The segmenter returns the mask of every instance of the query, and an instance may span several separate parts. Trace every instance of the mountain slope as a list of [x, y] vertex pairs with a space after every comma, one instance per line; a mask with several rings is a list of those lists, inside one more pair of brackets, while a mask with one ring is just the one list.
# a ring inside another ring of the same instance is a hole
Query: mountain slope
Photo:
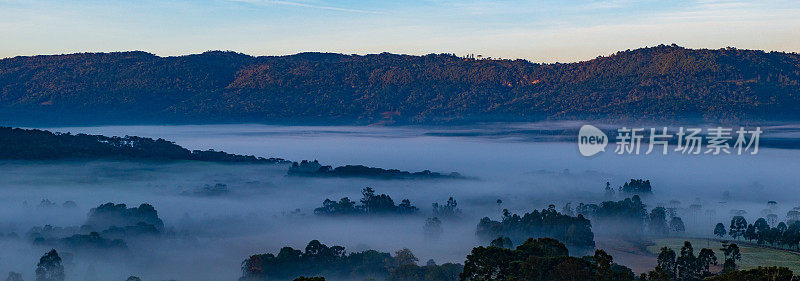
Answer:
[[18, 57], [0, 60], [0, 118], [14, 124], [187, 123], [236, 122], [321, 123], [366, 124], [382, 122], [422, 124], [487, 121], [532, 121], [546, 119], [586, 119], [667, 120], [697, 118], [713, 121], [727, 120], [800, 119], [800, 58], [799, 54], [734, 49], [698, 50], [664, 45], [622, 52], [584, 62], [564, 64], [536, 64], [521, 60], [478, 60], [446, 55], [415, 56], [387, 54], [355, 56], [337, 54], [311, 53], [274, 57], [255, 57], [229, 52], [214, 52], [176, 57], [159, 57], [143, 52], [77, 54], [50, 56]]
[[288, 161], [278, 158], [265, 158], [248, 155], [239, 155], [226, 153], [222, 151], [206, 150], [207, 151], [195, 150], [191, 151], [172, 142], [161, 139], [155, 139], [132, 136], [118, 137], [109, 137], [98, 135], [59, 133], [34, 129], [26, 129], [6, 127], [0, 127], [0, 156], [0, 160], [120, 160], [169, 161], [201, 161], [227, 163], [246, 163], [261, 164], [288, 163]]

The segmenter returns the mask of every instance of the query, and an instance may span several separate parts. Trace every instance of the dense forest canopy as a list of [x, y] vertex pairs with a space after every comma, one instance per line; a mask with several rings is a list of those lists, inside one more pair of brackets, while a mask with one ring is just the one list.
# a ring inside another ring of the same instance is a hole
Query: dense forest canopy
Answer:
[[119, 250], [128, 248], [126, 241], [140, 237], [152, 237], [157, 236], [165, 232], [164, 223], [153, 206], [145, 203], [135, 207], [129, 207], [125, 204], [117, 204], [109, 202], [91, 209], [84, 224], [80, 226], [61, 227], [49, 225], [42, 227], [34, 227], [25, 234], [35, 245], [65, 248], [75, 251], [92, 250]]
[[304, 53], [286, 56], [254, 57], [238, 53], [217, 51], [176, 57], [160, 57], [144, 52], [92, 53], [0, 59], [0, 117], [8, 122], [37, 124], [48, 123], [150, 123], [259, 122], [367, 124], [382, 123], [419, 124], [486, 121], [535, 121], [545, 119], [599, 118], [625, 120], [699, 118], [712, 121], [723, 120], [799, 119], [796, 109], [800, 103], [800, 55], [793, 53], [768, 52], [730, 48], [714, 50], [661, 46], [624, 51], [612, 55], [578, 63], [537, 64], [522, 60], [475, 59], [447, 54], [416, 56], [383, 53], [363, 56], [321, 53]]
[[338, 202], [326, 198], [322, 207], [314, 209], [314, 213], [318, 215], [329, 216], [366, 215], [409, 215], [417, 213], [419, 209], [411, 204], [410, 200], [404, 198], [399, 205], [396, 205], [392, 198], [386, 194], [376, 194], [374, 189], [367, 187], [362, 190], [362, 197], [358, 205], [347, 197], [341, 198]]
[[204, 151], [198, 150], [191, 151], [167, 140], [132, 136], [118, 137], [110, 137], [99, 135], [56, 133], [43, 130], [0, 127], [0, 159], [23, 160], [63, 160], [86, 159], [139, 160], [152, 160], [157, 161], [170, 160], [174, 161], [181, 160], [218, 162], [237, 163], [288, 163], [288, 161], [277, 158], [265, 158], [232, 154], [211, 150]]
[[403, 171], [395, 169], [386, 169], [373, 167], [369, 167], [361, 165], [347, 165], [334, 168], [327, 165], [323, 166], [317, 160], [311, 161], [303, 160], [300, 162], [292, 162], [292, 166], [288, 170], [288, 175], [297, 176], [322, 177], [360, 177], [390, 179], [468, 179], [457, 172], [445, 173], [433, 172], [429, 170], [414, 172]]
[[593, 256], [585, 256], [581, 258], [571, 256], [566, 246], [557, 240], [550, 238], [530, 238], [514, 249], [496, 247], [494, 246], [473, 248], [465, 262], [463, 271], [460, 276], [462, 281], [497, 280], [528, 280], [532, 281], [567, 280], [575, 280], [598, 281], [602, 280], [617, 281], [634, 281], [634, 273], [627, 267], [613, 263], [613, 258], [602, 250], [596, 250]]
[[517, 214], [513, 214], [506, 210], [501, 221], [494, 221], [487, 217], [482, 218], [477, 226], [476, 234], [481, 240], [488, 241], [500, 237], [509, 237], [512, 243], [519, 243], [531, 237], [549, 237], [561, 240], [568, 246], [581, 250], [592, 249], [595, 247], [594, 235], [591, 228], [592, 226], [590, 221], [581, 215], [575, 217], [560, 213], [553, 208], [549, 208], [540, 211], [536, 210], [521, 216]]
[[347, 253], [342, 246], [328, 246], [316, 240], [311, 240], [304, 250], [283, 247], [276, 255], [270, 253], [253, 255], [242, 262], [242, 276], [239, 281], [274, 280], [290, 280], [305, 275], [315, 276], [320, 275], [337, 280], [380, 280], [384, 279], [390, 281], [414, 280], [427, 281], [456, 281], [463, 268], [460, 264], [447, 263], [437, 266], [434, 261], [430, 260], [427, 265], [421, 267], [416, 264], [418, 260], [410, 250], [405, 248], [396, 252], [394, 256], [388, 253], [371, 250]]

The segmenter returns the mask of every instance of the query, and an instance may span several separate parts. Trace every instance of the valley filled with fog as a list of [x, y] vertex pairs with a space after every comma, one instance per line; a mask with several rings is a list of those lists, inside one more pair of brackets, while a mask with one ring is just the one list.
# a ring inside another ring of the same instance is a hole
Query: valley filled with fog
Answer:
[[[678, 153], [642, 155], [615, 155], [611, 145], [605, 152], [593, 157], [580, 156], [575, 141], [531, 133], [542, 127], [571, 127], [570, 123], [545, 123], [508, 126], [477, 126], [472, 128], [283, 126], [253, 125], [131, 126], [44, 128], [51, 131], [119, 136], [131, 135], [167, 139], [189, 149], [213, 149], [237, 154], [284, 158], [291, 161], [316, 160], [323, 164], [337, 166], [354, 164], [407, 171], [459, 172], [464, 179], [384, 179], [349, 177], [309, 177], [287, 176], [288, 164], [229, 164], [194, 162], [56, 161], [3, 161], [0, 167], [0, 273], [23, 272], [29, 280], [36, 261], [51, 247], [30, 242], [28, 233], [35, 227], [78, 227], [86, 223], [89, 210], [109, 202], [135, 207], [146, 202], [154, 207], [163, 223], [163, 236], [127, 240], [127, 250], [101, 249], [64, 249], [68, 280], [123, 280], [132, 274], [147, 280], [235, 280], [242, 275], [242, 261], [255, 253], [275, 253], [286, 245], [301, 249], [311, 240], [344, 247], [349, 252], [371, 249], [392, 253], [406, 246], [422, 261], [462, 263], [473, 247], [488, 244], [475, 234], [480, 218], [502, 219], [502, 209], [519, 214], [545, 209], [552, 203], [559, 212], [565, 207], [626, 198], [622, 194], [606, 195], [606, 181], [615, 189], [632, 179], [646, 179], [652, 181], [653, 195], [641, 198], [649, 210], [657, 206], [674, 207], [686, 225], [684, 236], [711, 237], [715, 223], [728, 223], [736, 210], [752, 223], [769, 207], [783, 221], [787, 212], [800, 205], [800, 150], [762, 147], [757, 155], [682, 155]], [[357, 202], [366, 186], [389, 196], [397, 203], [406, 198], [420, 210], [416, 215], [393, 216], [327, 216], [314, 214], [327, 198], [335, 201], [345, 197]], [[453, 196], [461, 213], [441, 220], [441, 234], [433, 238], [425, 233], [426, 218], [432, 217], [432, 203], [445, 204]], [[593, 223], [592, 227], [599, 248], [618, 235], [615, 225]]]

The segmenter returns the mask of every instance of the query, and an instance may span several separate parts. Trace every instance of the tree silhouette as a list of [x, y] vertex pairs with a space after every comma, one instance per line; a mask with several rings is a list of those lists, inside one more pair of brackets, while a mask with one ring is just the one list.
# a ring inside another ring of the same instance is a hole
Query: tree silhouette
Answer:
[[670, 229], [674, 232], [676, 232], [681, 233], [685, 231], [685, 227], [680, 217], [673, 217], [670, 221]]
[[728, 232], [726, 232], [724, 224], [720, 223], [717, 223], [714, 230], [714, 235], [719, 236], [717, 237], [723, 238], [726, 234]]
[[723, 243], [723, 247], [722, 249], [725, 259], [723, 266], [723, 272], [727, 272], [736, 270], [736, 261], [741, 260], [741, 254], [739, 248], [737, 244], [731, 244]]
[[744, 236], [748, 225], [746, 220], [741, 216], [734, 216], [731, 221], [729, 229], [729, 235], [734, 238], [738, 240], [738, 238]]
[[65, 277], [65, 273], [61, 258], [60, 257], [55, 249], [53, 249], [41, 257], [37, 265], [36, 272], [36, 281], [64, 281]]
[[23, 281], [22, 275], [20, 273], [14, 272], [9, 272], [8, 277], [4, 280], [7, 281]]

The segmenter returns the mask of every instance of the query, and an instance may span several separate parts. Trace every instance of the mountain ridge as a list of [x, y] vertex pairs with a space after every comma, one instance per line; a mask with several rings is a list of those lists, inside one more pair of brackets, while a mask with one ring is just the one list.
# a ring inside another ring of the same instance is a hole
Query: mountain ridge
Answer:
[[542, 64], [521, 60], [474, 59], [447, 54], [433, 54], [421, 56], [389, 54], [351, 55], [312, 52], [283, 56], [253, 56], [227, 51], [211, 51], [193, 55], [162, 57], [141, 51], [110, 53], [84, 53], [6, 58], [0, 61], [0, 118], [13, 125], [39, 124], [222, 123], [353, 124], [444, 124], [501, 121], [525, 121], [591, 119], [632, 120], [660, 120], [697, 119], [705, 121], [800, 120], [800, 61], [799, 54], [735, 49], [689, 49], [673, 45], [658, 46], [624, 51], [582, 62]]

